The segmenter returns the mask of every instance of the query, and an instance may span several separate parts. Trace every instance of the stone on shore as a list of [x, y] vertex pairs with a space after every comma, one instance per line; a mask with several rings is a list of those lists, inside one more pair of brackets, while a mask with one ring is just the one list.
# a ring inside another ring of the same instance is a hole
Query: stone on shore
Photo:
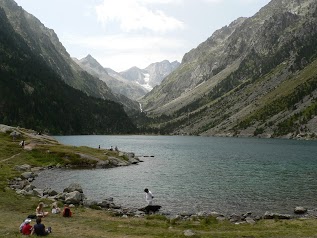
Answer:
[[287, 214], [282, 214], [276, 213], [266, 212], [263, 217], [263, 219], [291, 219], [292, 217], [291, 215]]
[[15, 168], [15, 170], [20, 171], [30, 171], [31, 169], [31, 165], [25, 164], [23, 165], [17, 165], [13, 168]]
[[49, 188], [47, 189], [45, 189], [43, 193], [43, 195], [47, 195], [51, 197], [54, 196], [58, 195], [58, 192], [53, 189]]
[[184, 236], [189, 237], [194, 236], [197, 234], [192, 230], [189, 229], [184, 231]]
[[21, 174], [21, 178], [24, 179], [34, 179], [35, 178], [35, 174], [32, 172], [25, 172]]
[[65, 197], [65, 203], [70, 204], [80, 204], [82, 202], [83, 198], [83, 194], [78, 191], [72, 191], [74, 192], [67, 193]]
[[83, 206], [88, 207], [98, 206], [98, 201], [87, 199], [86, 198], [83, 202]]
[[299, 207], [295, 207], [294, 212], [296, 214], [305, 214], [307, 211], [307, 209], [301, 206], [297, 206]]
[[83, 190], [80, 184], [74, 183], [71, 184], [66, 188], [62, 191], [68, 193], [70, 193], [76, 191], [80, 192], [78, 193], [83, 193]]

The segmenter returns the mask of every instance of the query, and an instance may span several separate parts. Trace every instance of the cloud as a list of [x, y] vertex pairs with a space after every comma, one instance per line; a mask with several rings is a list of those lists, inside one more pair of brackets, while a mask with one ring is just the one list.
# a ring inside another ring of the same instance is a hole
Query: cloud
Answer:
[[169, 4], [173, 1], [169, 0], [155, 0], [151, 1], [147, 0], [115, 0], [117, 1], [104, 0], [100, 5], [96, 6], [97, 19], [105, 25], [115, 22], [119, 23], [121, 30], [128, 32], [141, 30], [145, 30], [144, 29], [156, 32], [163, 32], [175, 30], [184, 28], [184, 23], [176, 18], [166, 15], [163, 11], [159, 10], [152, 10], [150, 7], [151, 4]]
[[171, 49], [179, 48], [184, 44], [183, 40], [166, 37], [152, 36], [143, 36], [133, 35], [120, 34], [116, 35], [105, 36], [87, 37], [83, 37], [71, 35], [65, 36], [64, 40], [75, 45], [79, 45], [83, 47], [100, 49], [101, 50], [128, 51], [134, 50], [149, 50], [154, 48]]
[[[263, 0], [235, 0], [235, 3], [238, 4], [250, 4], [254, 3], [263, 2]], [[230, 2], [233, 0], [200, 0], [208, 3], [215, 3], [230, 4]]]
[[[65, 35], [62, 37], [65, 44], [82, 49], [89, 49], [89, 52], [85, 52], [82, 54], [91, 54], [105, 67], [109, 67], [115, 70], [120, 71], [130, 68], [132, 66], [143, 68], [154, 62], [165, 60], [181, 60], [180, 58], [183, 54], [186, 43], [184, 40], [171, 37], [150, 36], [138, 35], [118, 34], [118, 35], [87, 37], [75, 35]], [[86, 55], [77, 55], [74, 57], [83, 57]]]

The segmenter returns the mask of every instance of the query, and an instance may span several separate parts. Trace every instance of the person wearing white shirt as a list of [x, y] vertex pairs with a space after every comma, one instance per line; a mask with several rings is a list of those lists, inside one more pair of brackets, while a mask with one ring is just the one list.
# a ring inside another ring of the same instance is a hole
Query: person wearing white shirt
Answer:
[[151, 194], [151, 190], [150, 192], [146, 187], [144, 190], [145, 194], [146, 192], [145, 199], [148, 204], [148, 205], [152, 205], [153, 199], [154, 197], [152, 193]]

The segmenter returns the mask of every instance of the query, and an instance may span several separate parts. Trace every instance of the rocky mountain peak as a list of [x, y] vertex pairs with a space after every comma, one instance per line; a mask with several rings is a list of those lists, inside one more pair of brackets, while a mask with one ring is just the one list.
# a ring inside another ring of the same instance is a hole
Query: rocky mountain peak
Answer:
[[78, 61], [82, 64], [87, 67], [89, 67], [102, 74], [108, 74], [106, 69], [92, 56], [89, 53], [88, 55], [80, 60]]

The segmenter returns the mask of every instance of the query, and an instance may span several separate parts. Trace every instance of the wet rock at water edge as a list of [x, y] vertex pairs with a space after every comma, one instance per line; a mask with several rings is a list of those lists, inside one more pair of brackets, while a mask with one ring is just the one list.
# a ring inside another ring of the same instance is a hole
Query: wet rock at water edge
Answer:
[[305, 208], [301, 206], [297, 206], [296, 208], [295, 206], [294, 213], [297, 214], [303, 214], [307, 213], [307, 208]]
[[77, 191], [72, 191], [74, 192], [67, 193], [65, 197], [65, 203], [70, 204], [80, 204], [83, 200], [83, 194]]
[[71, 184], [66, 188], [62, 191], [68, 193], [72, 192], [77, 191], [81, 193], [83, 193], [83, 190], [80, 184], [74, 183], [72, 184]]
[[291, 219], [292, 217], [292, 216], [288, 214], [284, 214], [276, 213], [266, 212], [263, 217], [263, 219]]

